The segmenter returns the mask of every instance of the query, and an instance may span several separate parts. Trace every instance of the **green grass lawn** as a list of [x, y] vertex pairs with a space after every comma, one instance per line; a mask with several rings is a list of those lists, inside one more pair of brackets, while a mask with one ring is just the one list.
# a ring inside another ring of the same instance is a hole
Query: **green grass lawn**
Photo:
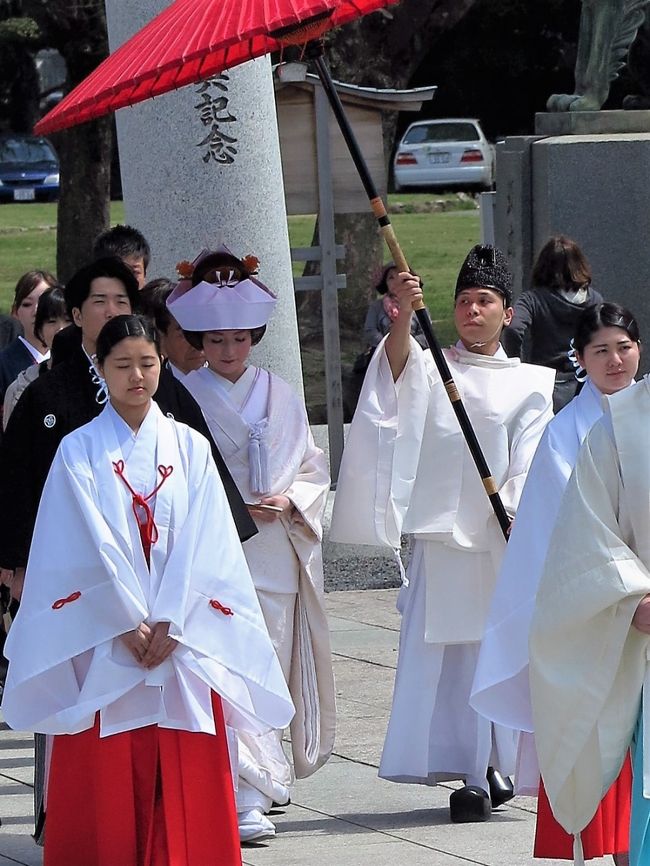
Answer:
[[[449, 342], [453, 337], [451, 318], [453, 287], [459, 267], [468, 250], [479, 238], [479, 213], [474, 208], [437, 213], [404, 213], [392, 215], [391, 220], [406, 256], [414, 270], [422, 276], [425, 286], [425, 298], [442, 342]], [[9, 204], [0, 206], [0, 312], [7, 312], [10, 307], [15, 284], [19, 276], [30, 269], [39, 268], [55, 271], [56, 223], [56, 204]], [[308, 246], [311, 242], [314, 216], [289, 217], [290, 238], [293, 246]], [[389, 200], [410, 206], [424, 200], [436, 200], [433, 194], [392, 195]], [[113, 202], [110, 216], [114, 223], [123, 221], [123, 202]]]

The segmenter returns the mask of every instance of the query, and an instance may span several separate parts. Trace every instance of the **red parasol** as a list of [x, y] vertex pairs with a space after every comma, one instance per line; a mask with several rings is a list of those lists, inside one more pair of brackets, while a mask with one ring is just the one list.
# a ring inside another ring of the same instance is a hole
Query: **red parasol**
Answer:
[[118, 49], [37, 124], [34, 132], [48, 134], [104, 115], [118, 109], [202, 80], [249, 60], [280, 49], [286, 44], [304, 44], [332, 28], [392, 4], [398, 0], [259, 0], [238, 0], [232, 3], [221, 0], [176, 0]]
[[[118, 49], [36, 125], [35, 132], [47, 134], [94, 119], [121, 108], [208, 78], [236, 65], [289, 45], [305, 45], [307, 56], [313, 61], [358, 171], [383, 236], [400, 271], [410, 270], [396, 237], [384, 204], [379, 196], [333, 83], [323, 56], [322, 36], [327, 30], [397, 2], [399, 0], [177, 0]], [[504, 535], [508, 536], [510, 522], [444, 356], [434, 333], [430, 316], [423, 303], [415, 312]]]

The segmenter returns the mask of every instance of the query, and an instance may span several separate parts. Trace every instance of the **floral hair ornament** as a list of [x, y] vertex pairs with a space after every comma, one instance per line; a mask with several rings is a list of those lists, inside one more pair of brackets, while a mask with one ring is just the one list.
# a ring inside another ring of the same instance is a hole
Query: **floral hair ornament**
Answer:
[[191, 289], [195, 269], [200, 262], [209, 252], [205, 247], [193, 261], [183, 260], [176, 264], [176, 273], [180, 278], [175, 285], [173, 290], [177, 297], [178, 297]]
[[243, 257], [242, 262], [244, 266], [250, 275], [256, 275], [259, 273], [259, 269], [260, 261], [255, 255], [250, 254]]
[[186, 279], [188, 280], [192, 278], [194, 267], [193, 263], [192, 263], [187, 260], [182, 261], [177, 263], [176, 267], [176, 271], [178, 275], [181, 279]]

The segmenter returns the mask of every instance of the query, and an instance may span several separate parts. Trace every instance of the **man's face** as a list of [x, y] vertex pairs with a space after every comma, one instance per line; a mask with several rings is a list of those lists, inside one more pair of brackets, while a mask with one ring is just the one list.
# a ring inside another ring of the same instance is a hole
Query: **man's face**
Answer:
[[128, 314], [132, 312], [131, 303], [124, 285], [119, 279], [108, 277], [98, 277], [91, 281], [89, 294], [79, 308], [73, 308], [73, 321], [82, 331], [82, 341], [87, 351], [94, 352], [96, 340], [104, 324], [116, 315]]
[[454, 319], [457, 333], [467, 348], [478, 345], [482, 345], [498, 341], [502, 328], [511, 321], [513, 311], [511, 307], [505, 307], [502, 295], [494, 290], [481, 287], [464, 289], [457, 296], [454, 309]]
[[186, 374], [203, 366], [205, 362], [205, 358], [203, 352], [194, 348], [187, 340], [179, 324], [172, 317], [166, 333], [160, 333], [160, 346], [162, 355], [173, 365], [183, 373]]
[[146, 282], [146, 270], [144, 260], [141, 256], [133, 255], [122, 257], [122, 260], [132, 271], [138, 283], [138, 289], [142, 289]]

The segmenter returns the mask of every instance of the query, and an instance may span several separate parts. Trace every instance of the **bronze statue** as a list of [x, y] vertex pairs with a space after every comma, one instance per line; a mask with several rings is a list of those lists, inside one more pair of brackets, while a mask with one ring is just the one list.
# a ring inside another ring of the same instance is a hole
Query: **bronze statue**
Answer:
[[578, 52], [575, 69], [575, 94], [553, 94], [547, 102], [547, 110], [552, 111], [593, 111], [601, 109], [608, 96], [610, 85], [625, 64], [627, 55], [639, 29], [643, 24], [649, 0], [583, 0], [578, 45]]

